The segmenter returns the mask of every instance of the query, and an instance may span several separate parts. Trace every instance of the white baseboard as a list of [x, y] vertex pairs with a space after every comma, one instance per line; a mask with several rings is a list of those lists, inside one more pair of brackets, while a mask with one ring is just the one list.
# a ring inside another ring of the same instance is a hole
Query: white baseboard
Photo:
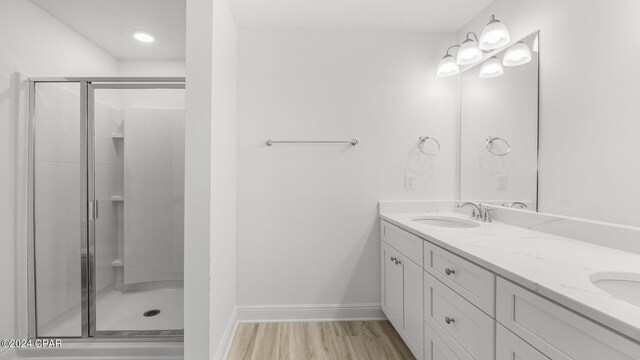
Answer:
[[315, 304], [293, 305], [273, 305], [261, 306], [245, 305], [237, 307], [238, 319], [239, 322], [262, 322], [317, 321], [356, 320], [384, 320], [386, 318], [381, 309], [381, 305], [373, 303], [365, 303], [363, 304]]
[[234, 338], [238, 323], [238, 313], [236, 308], [231, 315], [228, 322], [224, 333], [217, 350], [212, 360], [223, 360], [227, 359]]
[[16, 349], [0, 349], [0, 360], [16, 360], [17, 358], [17, 354]]

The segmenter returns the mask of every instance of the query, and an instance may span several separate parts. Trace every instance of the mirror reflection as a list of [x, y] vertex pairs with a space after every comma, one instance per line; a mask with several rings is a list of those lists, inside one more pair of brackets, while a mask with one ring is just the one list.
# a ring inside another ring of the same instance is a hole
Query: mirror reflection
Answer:
[[538, 108], [538, 32], [534, 32], [511, 46], [466, 69], [461, 75], [460, 90], [461, 94], [460, 191], [460, 199], [465, 200], [533, 210], [537, 210]]

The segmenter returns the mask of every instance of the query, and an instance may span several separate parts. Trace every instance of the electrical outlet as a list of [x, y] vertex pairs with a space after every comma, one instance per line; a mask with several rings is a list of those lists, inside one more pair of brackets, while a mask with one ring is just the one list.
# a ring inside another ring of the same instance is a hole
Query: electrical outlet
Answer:
[[415, 174], [405, 174], [405, 189], [408, 190], [412, 190], [416, 189], [417, 177], [417, 175]]
[[498, 175], [497, 176], [497, 182], [496, 189], [499, 190], [507, 190], [508, 186], [508, 175], [504, 174], [500, 174]]

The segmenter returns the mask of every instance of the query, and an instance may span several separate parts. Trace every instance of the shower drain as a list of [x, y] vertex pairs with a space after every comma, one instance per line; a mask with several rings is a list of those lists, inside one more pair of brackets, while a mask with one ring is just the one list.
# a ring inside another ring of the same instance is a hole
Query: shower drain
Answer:
[[152, 317], [158, 315], [161, 311], [157, 309], [152, 309], [154, 310], [149, 310], [143, 313], [143, 316], [146, 317]]

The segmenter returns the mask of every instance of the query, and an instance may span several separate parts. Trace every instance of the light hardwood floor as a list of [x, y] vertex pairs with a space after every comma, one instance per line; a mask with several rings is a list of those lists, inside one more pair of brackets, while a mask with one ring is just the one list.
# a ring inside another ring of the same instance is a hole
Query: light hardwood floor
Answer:
[[388, 321], [344, 321], [340, 322], [300, 322], [278, 323], [239, 323], [230, 351], [228, 360], [379, 360], [411, 360], [415, 359], [400, 337]]

